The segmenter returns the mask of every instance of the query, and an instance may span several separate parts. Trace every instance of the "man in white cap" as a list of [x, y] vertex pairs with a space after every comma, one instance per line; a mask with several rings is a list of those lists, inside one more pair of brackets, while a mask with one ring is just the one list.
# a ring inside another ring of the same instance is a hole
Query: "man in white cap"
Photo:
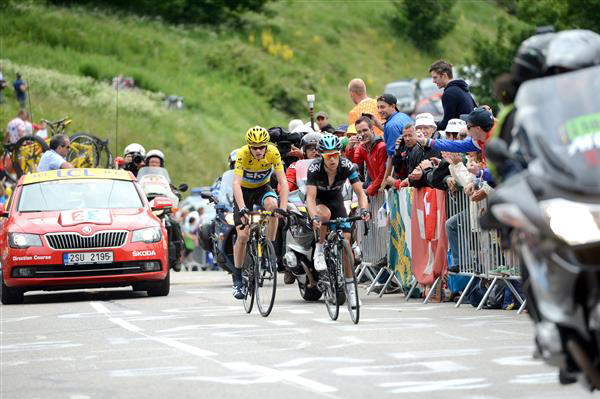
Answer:
[[435, 138], [434, 135], [437, 129], [437, 125], [434, 120], [432, 113], [421, 113], [416, 116], [415, 121], [415, 128], [417, 132], [421, 132], [425, 138]]

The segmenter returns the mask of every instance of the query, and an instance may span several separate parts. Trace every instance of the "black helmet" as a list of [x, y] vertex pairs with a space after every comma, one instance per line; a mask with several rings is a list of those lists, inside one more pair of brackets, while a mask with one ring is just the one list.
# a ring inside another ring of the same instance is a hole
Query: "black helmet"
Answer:
[[568, 30], [557, 33], [549, 44], [546, 59], [546, 72], [550, 75], [567, 71], [576, 70], [600, 64], [600, 35], [590, 30]]
[[527, 80], [538, 78], [544, 76], [546, 61], [546, 55], [549, 44], [556, 34], [553, 32], [547, 32], [549, 33], [535, 34], [522, 42], [513, 61], [512, 70], [512, 74], [516, 82], [519, 84]]

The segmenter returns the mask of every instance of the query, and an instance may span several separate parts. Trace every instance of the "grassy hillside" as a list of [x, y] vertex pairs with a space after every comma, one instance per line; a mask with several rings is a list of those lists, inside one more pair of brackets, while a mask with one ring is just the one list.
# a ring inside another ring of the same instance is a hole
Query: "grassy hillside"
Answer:
[[[282, 0], [268, 4], [273, 16], [247, 15], [243, 29], [186, 28], [166, 25], [156, 20], [108, 13], [101, 10], [46, 7], [31, 3], [21, 3], [0, 9], [0, 58], [6, 79], [12, 81], [17, 70], [30, 85], [31, 104], [35, 122], [40, 118], [57, 119], [67, 115], [75, 120], [71, 131], [85, 130], [110, 139], [114, 153], [120, 153], [129, 142], [140, 142], [146, 149], [159, 148], [165, 151], [169, 170], [176, 181], [195, 185], [208, 184], [223, 171], [228, 151], [242, 144], [243, 134], [251, 125], [285, 126], [292, 117], [307, 119], [304, 95], [313, 92], [317, 95], [317, 110], [327, 110], [334, 124], [343, 122], [352, 105], [346, 91], [347, 82], [356, 76], [366, 80], [370, 96], [380, 94], [386, 82], [408, 77], [425, 77], [430, 62], [443, 57], [458, 65], [469, 56], [469, 39], [472, 34], [492, 35], [495, 29], [495, 16], [500, 12], [492, 3], [481, 0], [457, 0], [457, 12], [456, 29], [442, 41], [440, 55], [423, 54], [404, 38], [395, 36], [385, 17], [395, 9], [390, 1], [304, 1]], [[142, 89], [133, 91], [120, 91], [118, 97], [118, 149], [115, 138], [117, 95], [109, 84], [111, 78], [120, 74], [134, 77]], [[7, 88], [7, 102], [0, 107], [0, 126], [4, 126], [17, 110], [12, 91]], [[169, 112], [160, 102], [168, 94], [184, 95], [186, 110]]]

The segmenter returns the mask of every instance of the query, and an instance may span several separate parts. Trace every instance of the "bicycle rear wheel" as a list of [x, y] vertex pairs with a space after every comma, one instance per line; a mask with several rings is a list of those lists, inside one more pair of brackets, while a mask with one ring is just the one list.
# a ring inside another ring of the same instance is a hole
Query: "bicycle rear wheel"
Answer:
[[270, 240], [265, 239], [261, 239], [257, 246], [257, 262], [255, 265], [256, 300], [259, 311], [263, 317], [267, 317], [271, 313], [274, 303], [276, 293], [277, 279], [277, 266], [274, 247]]
[[247, 314], [252, 312], [255, 296], [255, 290], [254, 267], [254, 261], [252, 256], [247, 252], [242, 271], [242, 279], [244, 286], [245, 291], [245, 295], [243, 300], [244, 308]]
[[[345, 239], [340, 247], [338, 245], [338, 251], [342, 252], [337, 254], [342, 261], [342, 265], [348, 260], [351, 267], [351, 276], [352, 282], [347, 282], [346, 279], [345, 274], [341, 274], [344, 276], [344, 281], [343, 285], [348, 309], [352, 320], [354, 324], [358, 324], [360, 315], [360, 302], [358, 293], [358, 289], [356, 277], [353, 265], [353, 255], [348, 243]], [[352, 304], [351, 298], [356, 298], [355, 304]]]
[[37, 167], [42, 156], [43, 152], [47, 151], [49, 147], [44, 140], [37, 136], [24, 136], [15, 143], [12, 156], [12, 165], [18, 178], [25, 174], [36, 172]]
[[94, 168], [98, 167], [100, 160], [100, 148], [99, 139], [94, 136], [84, 132], [78, 132], [70, 137], [71, 144], [69, 152], [67, 155], [67, 161], [72, 164], [76, 168]]

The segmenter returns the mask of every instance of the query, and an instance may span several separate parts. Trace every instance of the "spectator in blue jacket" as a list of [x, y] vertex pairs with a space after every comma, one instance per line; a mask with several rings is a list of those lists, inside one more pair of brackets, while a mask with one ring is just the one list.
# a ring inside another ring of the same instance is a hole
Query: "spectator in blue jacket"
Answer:
[[377, 108], [381, 118], [385, 120], [383, 127], [384, 135], [384, 140], [386, 147], [387, 159], [383, 183], [379, 188], [379, 192], [382, 192], [385, 188], [387, 184], [387, 179], [390, 175], [392, 170], [392, 159], [394, 155], [397, 141], [402, 135], [403, 130], [405, 126], [413, 122], [409, 116], [397, 110], [397, 100], [395, 96], [391, 94], [383, 94], [377, 98]]
[[442, 120], [437, 123], [438, 130], [445, 130], [447, 123], [450, 119], [459, 118], [461, 114], [469, 114], [477, 105], [474, 100], [469, 91], [468, 84], [463, 80], [453, 79], [452, 65], [443, 60], [438, 60], [432, 64], [429, 70], [431, 74], [433, 82], [440, 89], [444, 89], [442, 97], [442, 104], [444, 112], [444, 116]]
[[483, 152], [486, 143], [490, 137], [495, 124], [495, 120], [491, 112], [482, 107], [478, 107], [472, 111], [467, 115], [461, 115], [461, 118], [466, 122], [469, 136], [465, 140], [450, 141], [452, 140], [417, 138], [419, 144], [437, 151], [456, 152], [464, 153], [469, 152]]

